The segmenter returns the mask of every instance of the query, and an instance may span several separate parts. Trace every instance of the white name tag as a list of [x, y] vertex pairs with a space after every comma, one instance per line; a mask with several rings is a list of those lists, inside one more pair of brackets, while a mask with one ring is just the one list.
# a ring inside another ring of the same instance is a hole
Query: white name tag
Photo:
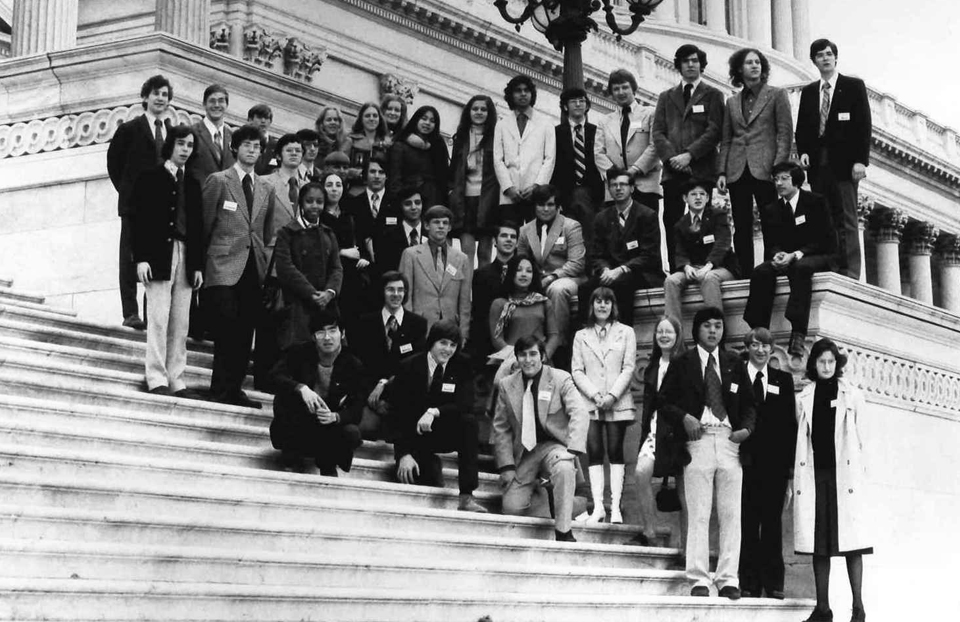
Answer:
[[542, 390], [538, 392], [538, 400], [547, 401], [551, 400], [552, 395], [550, 391], [549, 391]]
[[798, 225], [804, 224], [806, 221], [805, 215], [803, 215], [795, 217], [795, 224]]
[[412, 344], [407, 343], [409, 344], [404, 344], [400, 345], [399, 350], [400, 354], [405, 354], [411, 352], [413, 349]]
[[446, 267], [446, 272], [452, 276], [456, 276], [457, 274], [457, 269], [453, 266], [449, 264]]
[[628, 250], [632, 250], [638, 248], [639, 244], [636, 240], [634, 240], [626, 243], [626, 249]]
[[632, 130], [639, 131], [643, 130], [643, 122], [641, 121], [633, 121], [635, 122], [631, 122], [629, 128]]
[[269, 163], [270, 166], [278, 166], [278, 162], [276, 158], [272, 158]]
[[239, 205], [235, 202], [231, 201], [224, 201], [223, 205], [223, 209], [230, 211], [236, 211], [238, 206]]
[[456, 388], [456, 387], [455, 383], [443, 383], [442, 386], [442, 392], [445, 393], [454, 393]]
[[837, 408], [838, 404], [838, 399], [833, 399], [832, 401], [831, 399], [830, 406], [832, 408]]
[[389, 226], [393, 226], [397, 225], [397, 218], [395, 217], [385, 217], [385, 225]]
[[692, 112], [695, 113], [704, 113], [705, 111], [705, 107], [703, 104], [700, 104], [692, 106]]
[[739, 389], [739, 387], [737, 383], [731, 383], [729, 387], [730, 392], [733, 393], [737, 393]]
[[702, 240], [703, 244], [707, 244], [714, 243], [716, 237], [712, 234], [707, 235], [703, 236]]
[[852, 118], [849, 112], [840, 112], [842, 113], [838, 113], [838, 121], [848, 121]]
[[774, 395], [778, 395], [780, 394], [779, 387], [776, 385], [768, 384], [767, 388], [767, 392]]
[[558, 237], [555, 243], [557, 245], [563, 245], [565, 244], [565, 240], [564, 236], [559, 236], [561, 237]]

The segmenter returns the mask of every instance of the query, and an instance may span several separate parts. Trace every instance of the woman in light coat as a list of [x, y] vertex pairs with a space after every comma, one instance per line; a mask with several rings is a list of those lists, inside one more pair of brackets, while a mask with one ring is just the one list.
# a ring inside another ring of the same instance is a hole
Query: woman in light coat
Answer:
[[864, 412], [865, 402], [861, 392], [841, 378], [846, 359], [830, 339], [820, 339], [812, 348], [807, 365], [807, 377], [814, 381], [803, 389], [797, 398], [798, 433], [794, 472], [794, 548], [800, 554], [812, 554], [818, 604], [806, 622], [824, 622], [833, 620], [828, 598], [831, 557], [845, 556], [853, 599], [852, 622], [862, 622], [865, 618], [861, 592], [863, 564], [862, 555], [872, 553], [869, 539], [865, 534], [869, 508], [866, 497], [862, 444], [858, 420]]
[[604, 488], [604, 435], [610, 466], [611, 510], [610, 523], [623, 523], [620, 506], [624, 479], [624, 440], [626, 429], [635, 419], [635, 408], [630, 386], [635, 367], [636, 353], [636, 338], [633, 328], [618, 322], [617, 300], [613, 290], [599, 286], [590, 296], [587, 326], [576, 333], [573, 344], [571, 369], [574, 382], [588, 404], [591, 418], [587, 442], [588, 468], [594, 505], [592, 515], [582, 514], [576, 518], [588, 522], [600, 522], [606, 515], [603, 500]]

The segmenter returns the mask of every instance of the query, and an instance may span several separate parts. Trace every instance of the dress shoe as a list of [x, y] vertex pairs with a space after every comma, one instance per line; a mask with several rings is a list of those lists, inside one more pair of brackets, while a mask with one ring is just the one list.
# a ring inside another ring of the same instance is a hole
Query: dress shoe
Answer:
[[199, 392], [193, 389], [188, 388], [184, 388], [173, 393], [174, 396], [182, 399], [205, 400], [204, 396]]
[[766, 597], [779, 600], [785, 600], [785, 594], [783, 590], [766, 590]]
[[788, 354], [793, 357], [797, 357], [802, 359], [805, 354], [805, 334], [795, 331], [790, 334], [791, 335], [788, 348]]
[[139, 314], [134, 314], [124, 318], [122, 324], [124, 327], [128, 327], [141, 331], [146, 329], [146, 322], [140, 318]]
[[174, 394], [167, 385], [161, 385], [147, 391], [152, 394], [158, 395], [173, 396]]
[[733, 600], [739, 600], [741, 597], [741, 592], [739, 588], [735, 586], [728, 585], [720, 588], [719, 592], [719, 596]]
[[804, 622], [833, 622], [833, 615], [832, 610], [828, 609], [825, 611], [815, 608], [811, 614]]
[[866, 618], [864, 610], [855, 607], [852, 609], [851, 622], [865, 622]]
[[636, 546], [650, 546], [650, 541], [648, 537], [641, 532], [637, 534], [632, 538], [624, 543], [625, 545]]
[[755, 598], [759, 597], [759, 591], [755, 591], [747, 589], [741, 589], [741, 596], [744, 598]]
[[228, 403], [239, 406], [259, 409], [263, 408], [260, 402], [250, 399], [242, 390], [229, 398], [230, 400]]
[[555, 537], [556, 541], [561, 542], [577, 542], [572, 533], [572, 529], [565, 532], [555, 531]]
[[488, 513], [488, 510], [477, 501], [472, 494], [461, 494], [459, 497], [458, 510], [480, 513]]
[[701, 585], [695, 585], [691, 590], [690, 595], [694, 597], [710, 597], [710, 591], [708, 587]]

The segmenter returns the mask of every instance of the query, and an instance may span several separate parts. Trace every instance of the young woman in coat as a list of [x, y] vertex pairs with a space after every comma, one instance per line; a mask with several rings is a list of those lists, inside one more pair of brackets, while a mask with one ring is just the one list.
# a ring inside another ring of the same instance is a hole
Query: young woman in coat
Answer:
[[794, 546], [797, 553], [812, 554], [818, 604], [806, 622], [825, 622], [834, 620], [829, 605], [829, 577], [832, 557], [845, 556], [853, 599], [852, 622], [862, 622], [865, 618], [862, 596], [863, 555], [872, 553], [869, 537], [864, 533], [868, 522], [869, 503], [866, 497], [862, 443], [858, 421], [865, 409], [865, 401], [861, 392], [841, 377], [847, 359], [830, 339], [821, 339], [813, 345], [808, 361], [806, 374], [813, 382], [805, 387], [797, 397], [798, 432], [794, 472]]
[[431, 106], [422, 106], [416, 110], [408, 123], [396, 136], [388, 156], [387, 196], [393, 202], [403, 186], [408, 184], [419, 186], [425, 211], [436, 204], [446, 205], [447, 201], [448, 185], [449, 157], [446, 145], [440, 133], [440, 117], [438, 111]]

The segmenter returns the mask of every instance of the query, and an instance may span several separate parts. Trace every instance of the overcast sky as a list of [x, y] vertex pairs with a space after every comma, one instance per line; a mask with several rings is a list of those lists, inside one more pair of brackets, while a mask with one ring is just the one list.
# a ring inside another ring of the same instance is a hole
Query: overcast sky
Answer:
[[960, 81], [957, 77], [957, 67], [960, 60], [960, 0], [810, 0], [811, 38], [827, 37], [839, 45], [839, 70], [865, 79], [872, 87], [892, 95], [909, 108], [921, 111], [934, 121], [960, 131]]

